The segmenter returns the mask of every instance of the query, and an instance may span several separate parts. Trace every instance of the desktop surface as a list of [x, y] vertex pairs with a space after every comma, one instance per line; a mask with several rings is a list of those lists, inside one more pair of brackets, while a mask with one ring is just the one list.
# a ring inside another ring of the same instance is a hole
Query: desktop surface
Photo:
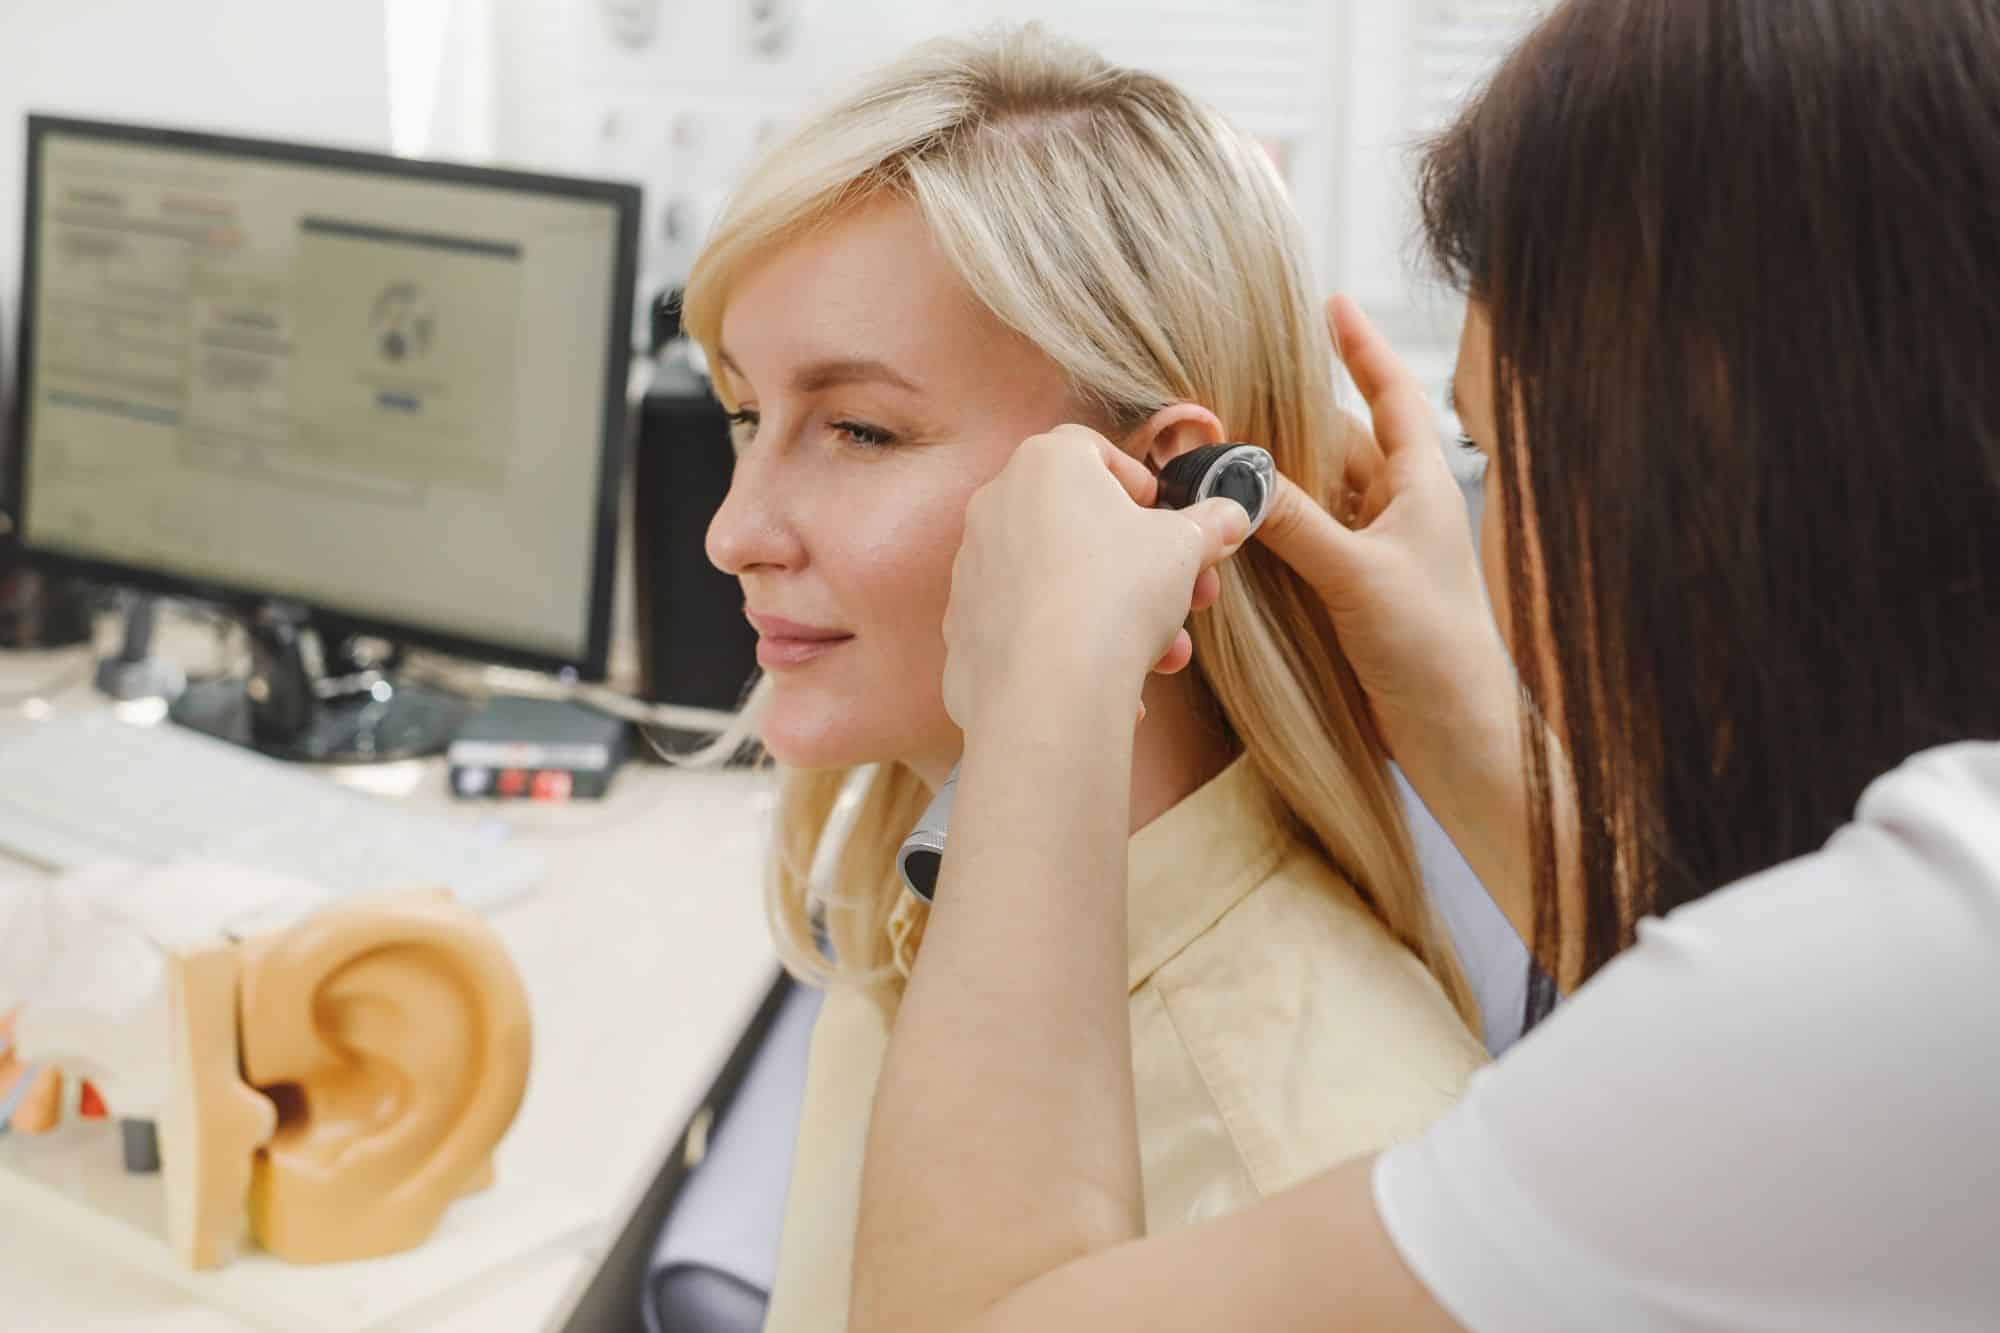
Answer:
[[0, 740], [0, 849], [61, 872], [113, 860], [143, 865], [180, 861], [221, 863], [284, 875], [314, 885], [332, 900], [393, 886], [439, 886], [474, 910], [488, 910], [536, 888], [547, 869], [539, 856], [507, 845], [505, 824], [493, 819], [471, 828], [340, 787], [308, 771], [171, 724], [124, 722], [107, 710], [55, 717]]
[[[768, 773], [633, 765], [602, 802], [506, 808], [513, 840], [547, 862], [541, 889], [490, 914], [529, 991], [536, 1045], [527, 1098], [496, 1156], [496, 1188], [459, 1202], [447, 1217], [448, 1245], [363, 1264], [299, 1270], [258, 1255], [216, 1275], [181, 1275], [130, 1251], [130, 1224], [113, 1219], [113, 1241], [49, 1207], [46, 1186], [8, 1171], [9, 1153], [21, 1145], [0, 1142], [0, 1327], [224, 1333], [257, 1328], [424, 1330], [559, 1330], [763, 997], [776, 969], [760, 897], [772, 792]], [[313, 776], [389, 794], [408, 809], [471, 823], [492, 816], [491, 807], [456, 804], [447, 792], [444, 761], [434, 759]], [[12, 697], [65, 672], [57, 654], [0, 655], [0, 696]], [[107, 709], [82, 673], [68, 672], [69, 683], [32, 710], [58, 717]], [[116, 1145], [71, 1138], [100, 1189], [118, 1173]], [[36, 891], [46, 872], [0, 856], [0, 898]], [[468, 1285], [466, 1252], [484, 1246], [515, 1256]], [[0, 733], [36, 724], [17, 709], [0, 720]], [[57, 1134], [103, 1132], [75, 1125]]]

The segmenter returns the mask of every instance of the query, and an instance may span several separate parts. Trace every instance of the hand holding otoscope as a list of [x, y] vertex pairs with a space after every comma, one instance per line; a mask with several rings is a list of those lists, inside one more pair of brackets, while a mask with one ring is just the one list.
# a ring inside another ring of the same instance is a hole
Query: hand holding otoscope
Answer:
[[[1276, 489], [1276, 471], [1271, 455], [1260, 446], [1244, 443], [1224, 443], [1193, 449], [1168, 463], [1159, 473], [1155, 508], [1184, 509], [1216, 496], [1238, 502], [1250, 516], [1250, 532], [1254, 532], [1267, 512]], [[898, 867], [907, 890], [928, 902], [932, 898], [940, 871], [958, 774], [955, 766], [898, 852]]]

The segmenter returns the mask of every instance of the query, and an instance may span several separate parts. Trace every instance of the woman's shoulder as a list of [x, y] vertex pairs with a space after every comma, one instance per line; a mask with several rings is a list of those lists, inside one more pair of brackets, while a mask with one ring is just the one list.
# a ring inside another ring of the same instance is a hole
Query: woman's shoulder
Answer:
[[1357, 1001], [1369, 995], [1396, 1000], [1399, 1009], [1428, 1015], [1435, 1012], [1453, 1016], [1452, 1027], [1463, 1029], [1442, 989], [1410, 951], [1382, 924], [1347, 878], [1304, 842], [1292, 839], [1260, 883], [1236, 903], [1177, 963], [1176, 980], [1180, 987], [1228, 958], [1250, 950], [1255, 957], [1292, 959], [1319, 979], [1319, 988], [1353, 992]]
[[1871, 784], [1861, 796], [1852, 829], [1892, 838], [1947, 872], [1986, 870], [2000, 884], [2000, 741], [1967, 741], [1921, 751]]
[[1451, 1105], [1487, 1056], [1435, 980], [1375, 919], [1345, 880], [1308, 849], [1300, 845], [1284, 856], [1264, 880], [1152, 978], [1175, 1035], [1195, 1064], [1260, 1190], [1269, 1193], [1337, 1163], [1415, 1135]]
[[[1649, 1301], [1705, 1292], [1700, 1316], [1713, 1317], [1715, 1293], [1743, 1289], [1743, 1254], [1757, 1254], [1756, 1274], [1819, 1274], [1846, 1285], [1824, 1308], [1933, 1309], [1936, 1238], [1977, 1235], [2000, 1189], [1992, 1126], [2000, 1119], [2000, 1017], [2000, 743], [1927, 750], [1875, 781], [1859, 801], [1854, 819], [1817, 851], [1770, 868], [1640, 926], [1639, 939], [1473, 1084], [1463, 1103], [1420, 1143], [1385, 1157], [1375, 1179], [1378, 1204], [1403, 1253], [1424, 1257], [1433, 1288], [1485, 1293], [1499, 1311], [1529, 1288], [1488, 1256], [1531, 1254], [1542, 1273], [1564, 1273], [1568, 1291], [1584, 1292], [1593, 1271], [1674, 1275], [1649, 1289]], [[1755, 1294], [1764, 1310], [1775, 1287]]]
[[[1846, 965], [1867, 972], [1899, 969], [1911, 955], [1882, 947], [1893, 941], [1974, 947], [2000, 953], [2000, 742], [1960, 742], [1920, 752], [1872, 782], [1859, 799], [1853, 819], [1816, 851], [1768, 869], [1677, 909], [1662, 921], [1642, 923], [1641, 934], [1698, 944], [1704, 956], [1754, 966], [1774, 947], [1816, 941], [1826, 964], [1851, 954]], [[2000, 985], [2000, 957], [1992, 975]]]

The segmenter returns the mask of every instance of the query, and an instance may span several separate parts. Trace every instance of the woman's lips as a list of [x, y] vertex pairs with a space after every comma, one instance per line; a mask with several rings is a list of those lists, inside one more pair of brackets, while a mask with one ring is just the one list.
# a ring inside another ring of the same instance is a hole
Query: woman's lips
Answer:
[[827, 654], [853, 638], [851, 633], [824, 628], [752, 611], [746, 610], [746, 616], [758, 633], [757, 658], [759, 665], [767, 669], [778, 669], [801, 666]]

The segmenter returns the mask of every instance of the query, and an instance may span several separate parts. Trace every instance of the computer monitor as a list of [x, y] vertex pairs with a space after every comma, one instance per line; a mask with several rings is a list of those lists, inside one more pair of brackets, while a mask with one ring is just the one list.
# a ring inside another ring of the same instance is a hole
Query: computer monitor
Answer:
[[25, 554], [42, 565], [233, 607], [252, 625], [256, 667], [245, 681], [188, 694], [177, 718], [278, 752], [319, 759], [423, 751], [447, 738], [450, 707], [372, 675], [341, 717], [328, 716], [349, 662], [316, 660], [357, 634], [599, 680], [606, 672], [626, 404], [639, 194], [637, 187], [163, 129], [30, 115], [11, 521]]

